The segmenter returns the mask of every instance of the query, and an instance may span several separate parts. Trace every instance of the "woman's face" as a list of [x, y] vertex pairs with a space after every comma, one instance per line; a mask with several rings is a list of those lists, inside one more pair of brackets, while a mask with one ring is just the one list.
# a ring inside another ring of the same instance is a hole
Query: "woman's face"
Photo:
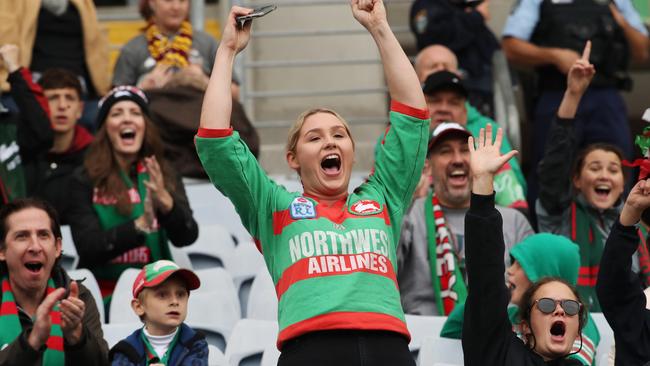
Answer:
[[551, 314], [546, 314], [539, 310], [534, 301], [543, 298], [550, 298], [556, 300], [563, 300], [565, 299], [578, 300], [571, 289], [563, 283], [559, 282], [550, 282], [543, 285], [537, 290], [532, 299], [534, 303], [531, 310], [530, 329], [524, 324], [524, 333], [530, 333], [531, 329], [534, 336], [534, 351], [540, 355], [546, 360], [555, 359], [569, 354], [572, 348], [573, 344], [579, 333], [579, 314], [571, 316], [567, 315], [561, 305], [557, 303], [554, 310]]
[[621, 161], [615, 153], [603, 150], [594, 150], [587, 154], [578, 176], [573, 178], [574, 184], [577, 190], [581, 192], [589, 204], [600, 210], [604, 210], [613, 207], [623, 192], [624, 186], [624, 177], [621, 165]]
[[114, 153], [118, 158], [130, 161], [136, 159], [143, 143], [145, 132], [145, 122], [143, 113], [139, 105], [132, 101], [128, 100], [123, 100], [114, 104], [109, 111], [105, 122], [105, 126], [108, 137], [112, 145]]
[[186, 20], [189, 12], [189, 0], [148, 0], [153, 13], [153, 22], [164, 32], [178, 32], [183, 21]]
[[305, 193], [327, 198], [338, 198], [343, 195], [347, 194], [348, 186], [354, 160], [354, 149], [351, 137], [348, 133], [343, 123], [335, 116], [329, 113], [318, 113], [307, 117], [300, 131], [295, 152], [287, 152], [287, 160], [290, 167], [298, 172], [301, 178]]
[[519, 305], [521, 301], [521, 297], [525, 292], [531, 285], [531, 283], [526, 274], [521, 266], [518, 261], [514, 260], [512, 265], [507, 269], [507, 286], [510, 290], [511, 296], [510, 302], [514, 304]]

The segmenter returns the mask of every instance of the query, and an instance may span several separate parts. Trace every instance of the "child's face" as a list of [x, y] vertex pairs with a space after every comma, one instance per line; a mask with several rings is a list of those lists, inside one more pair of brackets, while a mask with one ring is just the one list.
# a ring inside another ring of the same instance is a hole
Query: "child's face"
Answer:
[[586, 155], [583, 166], [578, 177], [574, 177], [574, 185], [584, 196], [589, 203], [594, 207], [598, 209], [603, 210], [613, 207], [623, 192], [624, 186], [624, 178], [620, 160], [615, 153], [598, 149], [593, 151]]
[[138, 316], [144, 316], [143, 320], [149, 333], [153, 335], [164, 335], [169, 334], [175, 330], [185, 319], [187, 314], [187, 307], [189, 295], [185, 282], [180, 278], [176, 276], [172, 276], [156, 287], [149, 288], [145, 288], [139, 297], [142, 301], [136, 299], [132, 300], [132, 307]]

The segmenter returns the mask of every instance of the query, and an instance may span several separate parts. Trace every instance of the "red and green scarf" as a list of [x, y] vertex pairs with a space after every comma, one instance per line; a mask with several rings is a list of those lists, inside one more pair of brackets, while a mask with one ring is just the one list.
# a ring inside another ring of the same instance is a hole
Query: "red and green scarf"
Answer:
[[[589, 310], [593, 312], [600, 312], [601, 310], [595, 288], [599, 270], [599, 266], [604, 246], [604, 239], [601, 234], [601, 230], [582, 204], [574, 200], [571, 204], [571, 240], [578, 244], [580, 253], [580, 265], [577, 286], [579, 292], [581, 296], [589, 305]], [[641, 273], [645, 285], [650, 284], [650, 256], [648, 253], [648, 249], [645, 243], [647, 235], [644, 228], [639, 231], [640, 242], [638, 250]]]
[[[117, 280], [123, 271], [129, 268], [140, 268], [149, 263], [162, 259], [172, 260], [170, 249], [164, 231], [159, 230], [157, 221], [154, 225], [154, 231], [146, 235], [142, 246], [130, 250], [102, 265], [95, 267], [92, 271], [98, 281], [104, 302], [108, 305]], [[129, 198], [132, 204], [131, 214], [127, 216], [120, 213], [116, 207], [117, 199], [113, 197], [102, 196], [96, 187], [93, 199], [93, 207], [99, 218], [100, 224], [105, 231], [140, 217], [144, 212], [144, 203], [146, 195], [146, 187], [143, 182], [150, 179], [143, 164], [137, 163], [137, 186], [134, 186], [131, 180], [126, 173], [122, 173], [122, 177], [128, 189]]]
[[451, 242], [450, 237], [451, 233], [446, 223], [438, 198], [432, 190], [425, 202], [425, 218], [427, 229], [427, 235], [429, 259], [431, 270], [432, 281], [436, 298], [437, 307], [440, 315], [449, 315], [457, 304], [464, 303], [467, 296], [467, 291], [463, 276], [458, 263], [458, 259]]
[[153, 23], [149, 24], [145, 32], [145, 36], [148, 43], [148, 50], [153, 59], [158, 63], [182, 68], [189, 65], [189, 55], [192, 44], [192, 28], [191, 23], [187, 21], [183, 21], [178, 34], [170, 41], [169, 37], [162, 34], [157, 26]]
[[[2, 289], [2, 296], [0, 310], [0, 347], [11, 343], [20, 335], [23, 330], [19, 319], [18, 310], [8, 277], [4, 276], [1, 283]], [[47, 349], [44, 353], [42, 365], [46, 366], [55, 365], [63, 365], [65, 361], [64, 352], [64, 344], [63, 335], [61, 327], [61, 316], [58, 305], [55, 305], [50, 314], [52, 324], [50, 330], [50, 335], [46, 342]], [[53, 280], [49, 279], [47, 284], [46, 295], [50, 293], [56, 289]]]

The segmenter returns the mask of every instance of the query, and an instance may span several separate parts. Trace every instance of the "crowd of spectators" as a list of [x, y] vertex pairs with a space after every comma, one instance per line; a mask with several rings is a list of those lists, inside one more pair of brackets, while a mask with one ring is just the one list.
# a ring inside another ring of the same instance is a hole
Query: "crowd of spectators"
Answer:
[[[232, 200], [268, 264], [283, 303], [278, 347], [290, 350], [280, 360], [286, 366], [322, 353], [321, 345], [370, 336], [367, 346], [380, 353], [394, 350], [397, 364], [407, 365], [404, 314], [448, 316], [441, 336], [462, 339], [466, 364], [535, 365], [554, 360], [560, 365], [594, 365], [600, 336], [588, 312], [603, 312], [615, 334], [617, 366], [650, 363], [650, 317], [642, 290], [650, 286], [649, 229], [641, 214], [650, 206], [650, 186], [624, 167], [636, 154], [621, 91], [634, 88], [628, 72], [631, 62], [644, 63], [650, 59], [648, 30], [629, 0], [595, 1], [520, 0], [513, 7], [499, 41], [487, 25], [490, 1], [415, 0], [408, 19], [419, 49], [411, 68], [391, 32], [387, 32], [382, 0], [352, 0], [353, 16], [372, 34], [379, 48], [392, 100], [391, 122], [375, 148], [376, 165], [367, 182], [351, 194], [347, 193], [355, 146], [348, 124], [332, 109], [313, 109], [302, 115], [289, 133], [287, 164], [299, 174], [305, 193], [289, 193], [272, 183], [257, 165], [261, 141], [240, 100], [238, 81], [225, 57], [233, 57], [246, 46], [251, 24], [235, 26], [234, 17], [248, 11], [235, 7], [224, 28], [225, 46], [188, 22], [190, 0], [141, 0], [138, 7], [146, 26], [122, 47], [113, 70], [108, 69], [108, 44], [92, 0], [27, 0], [0, 3], [0, 277], [0, 365], [22, 361], [35, 364], [108, 363], [109, 351], [102, 334], [97, 307], [109, 306], [116, 281], [127, 268], [142, 268], [141, 284], [135, 283], [132, 307], [145, 325], [110, 353], [114, 364], [135, 364], [143, 360], [168, 362], [179, 338], [196, 360], [208, 357], [204, 340], [183, 323], [189, 292], [200, 285], [194, 273], [176, 268], [169, 248], [192, 245], [200, 231], [185, 193], [183, 177], [208, 178]], [[377, 263], [388, 263], [388, 275], [367, 267], [352, 283], [351, 275], [303, 277], [315, 286], [310, 290], [288, 291], [302, 274], [284, 278], [308, 251], [290, 252], [283, 247], [295, 239], [304, 248], [306, 233], [346, 255], [341, 238], [358, 225], [344, 226], [359, 215], [367, 228], [386, 234], [385, 248], [376, 250]], [[495, 120], [492, 57], [502, 49], [511, 65], [533, 69], [534, 81], [526, 96], [532, 102], [530, 138], [521, 143], [532, 151], [526, 172]], [[97, 305], [83, 285], [70, 280], [57, 259], [61, 253], [61, 225], [69, 225], [81, 266], [91, 270], [99, 284], [104, 303]], [[173, 325], [159, 325], [155, 308], [162, 292], [180, 309]], [[319, 309], [308, 302], [321, 289], [329, 289], [332, 302]], [[340, 234], [316, 236], [322, 220], [331, 220]], [[371, 293], [379, 278], [393, 281], [396, 287]], [[370, 286], [352, 296], [346, 288]], [[390, 333], [382, 340], [368, 331]], [[357, 320], [340, 314], [355, 310]], [[329, 156], [314, 151], [318, 143]], [[309, 352], [295, 349], [303, 341]]]

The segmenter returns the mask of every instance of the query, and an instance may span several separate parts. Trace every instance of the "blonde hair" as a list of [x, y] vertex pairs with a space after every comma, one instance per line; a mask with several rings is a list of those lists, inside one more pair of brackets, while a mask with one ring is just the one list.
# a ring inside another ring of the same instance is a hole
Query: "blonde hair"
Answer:
[[354, 139], [353, 139], [348, 122], [340, 115], [334, 110], [327, 108], [320, 107], [307, 110], [300, 115], [291, 127], [289, 131], [288, 136], [286, 147], [286, 151], [289, 152], [295, 153], [297, 144], [300, 136], [300, 132], [307, 118], [313, 115], [320, 113], [325, 113], [330, 114], [336, 117], [343, 125], [352, 142], [353, 148], [355, 147]]

